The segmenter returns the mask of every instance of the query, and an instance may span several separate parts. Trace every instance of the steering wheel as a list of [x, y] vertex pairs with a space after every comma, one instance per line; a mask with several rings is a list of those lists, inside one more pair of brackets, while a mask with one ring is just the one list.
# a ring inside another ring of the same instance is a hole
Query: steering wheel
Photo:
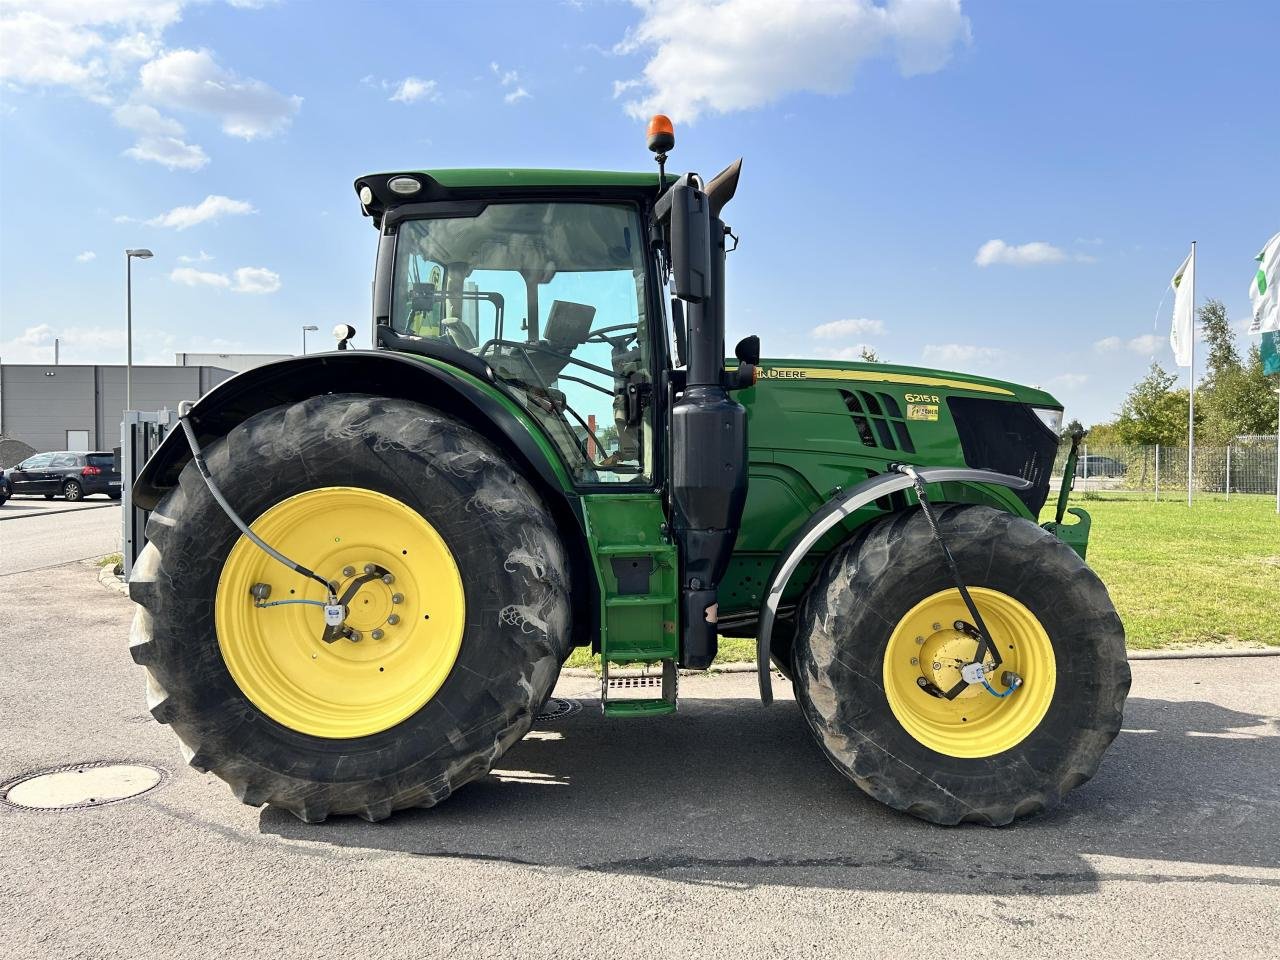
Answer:
[[[639, 327], [634, 324], [617, 324], [593, 330], [583, 343], [605, 343], [615, 348], [623, 348], [633, 341], [638, 340], [639, 334]], [[609, 332], [620, 331], [627, 331], [625, 336], [612, 337], [606, 336]]]

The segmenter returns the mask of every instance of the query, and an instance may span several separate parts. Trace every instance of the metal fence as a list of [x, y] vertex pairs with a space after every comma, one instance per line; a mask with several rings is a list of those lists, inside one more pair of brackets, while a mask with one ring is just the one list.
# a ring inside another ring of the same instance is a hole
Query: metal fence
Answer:
[[[1111, 492], [1154, 499], [1166, 496], [1186, 496], [1188, 481], [1188, 450], [1186, 446], [1146, 445], [1097, 445], [1085, 443], [1081, 446], [1074, 488], [1076, 492]], [[1196, 445], [1192, 482], [1194, 493], [1227, 498], [1234, 495], [1259, 494], [1278, 496], [1277, 437], [1240, 437], [1226, 445]], [[1060, 446], [1054, 469], [1054, 490], [1062, 474], [1070, 444]]]

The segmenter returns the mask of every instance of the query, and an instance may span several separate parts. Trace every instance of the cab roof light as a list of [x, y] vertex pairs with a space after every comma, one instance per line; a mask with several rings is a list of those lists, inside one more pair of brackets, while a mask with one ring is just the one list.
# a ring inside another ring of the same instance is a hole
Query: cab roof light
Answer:
[[388, 180], [387, 185], [390, 190], [394, 193], [407, 196], [418, 193], [422, 188], [421, 182], [415, 178], [407, 176], [397, 176]]

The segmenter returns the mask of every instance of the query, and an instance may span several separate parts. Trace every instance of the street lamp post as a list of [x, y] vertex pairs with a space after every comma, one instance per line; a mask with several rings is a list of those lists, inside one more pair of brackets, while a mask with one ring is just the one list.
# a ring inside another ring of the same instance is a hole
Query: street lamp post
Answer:
[[301, 327], [302, 333], [302, 354], [306, 356], [307, 350], [307, 332], [315, 332], [319, 330], [318, 326], [314, 325], [305, 325]]
[[144, 248], [126, 249], [126, 306], [127, 340], [126, 385], [126, 409], [132, 409], [132, 314], [131, 291], [131, 266], [133, 258], [142, 259], [149, 259], [153, 257], [152, 251]]

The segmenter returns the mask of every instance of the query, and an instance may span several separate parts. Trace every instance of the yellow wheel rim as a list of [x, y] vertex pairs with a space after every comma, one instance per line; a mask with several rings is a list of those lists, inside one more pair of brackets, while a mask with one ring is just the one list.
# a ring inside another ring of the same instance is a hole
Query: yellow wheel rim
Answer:
[[952, 701], [930, 695], [920, 685], [921, 677], [945, 692], [961, 680], [961, 666], [972, 661], [977, 641], [954, 628], [955, 621], [971, 622], [971, 617], [957, 589], [944, 590], [921, 601], [900, 620], [889, 640], [883, 664], [884, 689], [893, 715], [910, 735], [927, 748], [951, 757], [976, 758], [991, 756], [1013, 748], [1033, 732], [1042, 721], [1053, 698], [1056, 682], [1056, 665], [1052, 642], [1038, 619], [1022, 603], [1000, 591], [976, 587], [969, 590], [1000, 652], [1003, 663], [990, 674], [991, 686], [1002, 691], [1001, 674], [1009, 669], [1023, 678], [1023, 685], [1005, 699], [995, 697], [979, 685], [969, 685]]
[[239, 689], [263, 713], [292, 730], [324, 738], [354, 738], [381, 732], [412, 716], [435, 695], [451, 671], [459, 653], [465, 622], [465, 602], [462, 581], [452, 553], [435, 528], [416, 512], [395, 499], [373, 491], [347, 487], [327, 487], [301, 493], [272, 506], [250, 526], [256, 534], [282, 553], [338, 584], [338, 594], [370, 564], [391, 574], [390, 584], [380, 579], [363, 584], [350, 600], [346, 624], [361, 635], [358, 643], [345, 638], [325, 643], [323, 607], [299, 603], [256, 608], [250, 590], [259, 583], [271, 585], [269, 600], [325, 600], [325, 590], [315, 581], [292, 572], [241, 535], [229, 554], [220, 575], [215, 602], [215, 625], [222, 658]]

